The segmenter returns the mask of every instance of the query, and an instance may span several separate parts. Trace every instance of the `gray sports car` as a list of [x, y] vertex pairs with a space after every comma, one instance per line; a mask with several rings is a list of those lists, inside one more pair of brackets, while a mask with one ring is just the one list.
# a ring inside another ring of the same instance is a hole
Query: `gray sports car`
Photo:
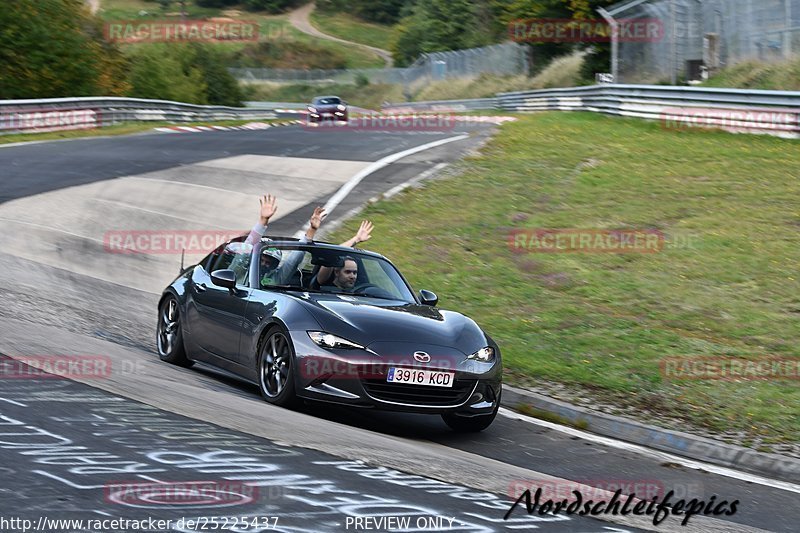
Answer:
[[499, 347], [474, 321], [457, 312], [438, 309], [436, 294], [423, 290], [417, 297], [395, 266], [379, 254], [319, 242], [303, 243], [291, 238], [268, 237], [251, 246], [241, 237], [220, 246], [196, 265], [186, 268], [164, 291], [159, 303], [157, 345], [161, 360], [184, 366], [201, 362], [254, 383], [268, 402], [286, 407], [300, 399], [324, 401], [355, 406], [441, 415], [446, 423], [455, 431], [479, 431], [491, 425], [500, 404], [502, 368]]
[[319, 96], [313, 98], [311, 104], [307, 105], [308, 115], [308, 121], [312, 123], [321, 122], [325, 120], [348, 122], [348, 108], [347, 103], [336, 96]]

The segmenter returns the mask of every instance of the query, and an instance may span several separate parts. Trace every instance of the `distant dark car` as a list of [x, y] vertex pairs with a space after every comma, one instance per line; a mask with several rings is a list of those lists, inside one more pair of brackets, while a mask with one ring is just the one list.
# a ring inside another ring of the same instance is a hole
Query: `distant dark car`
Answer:
[[[186, 269], [163, 292], [159, 305], [157, 344], [161, 359], [184, 367], [200, 361], [256, 384], [267, 402], [287, 407], [300, 398], [389, 410], [437, 414], [455, 431], [479, 431], [491, 425], [500, 406], [502, 365], [499, 347], [474, 321], [459, 313], [437, 309], [438, 296], [423, 289], [417, 297], [396, 267], [380, 254], [322, 243], [302, 243], [290, 238], [263, 239], [255, 245], [244, 243], [242, 237], [222, 245], [196, 265]], [[344, 274], [356, 277], [351, 289], [319, 285], [316, 273], [323, 267], [337, 268], [347, 264]], [[292, 263], [278, 286], [265, 273], [274, 257], [282, 257], [279, 267]]]
[[348, 121], [348, 110], [347, 103], [343, 101], [337, 96], [320, 96], [314, 98], [308, 106], [308, 118], [309, 122], [321, 122], [325, 120], [338, 121]]

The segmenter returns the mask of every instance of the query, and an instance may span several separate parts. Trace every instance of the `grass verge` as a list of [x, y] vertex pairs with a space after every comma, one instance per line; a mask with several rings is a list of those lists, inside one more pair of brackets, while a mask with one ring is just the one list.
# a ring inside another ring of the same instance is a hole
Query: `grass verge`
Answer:
[[[199, 7], [192, 2], [187, 2], [187, 19], [200, 19], [214, 17], [224, 17], [259, 22], [259, 42], [219, 42], [214, 45], [234, 57], [238, 51], [261, 59], [261, 66], [275, 68], [380, 68], [384, 66], [383, 60], [375, 54], [360, 47], [314, 37], [303, 33], [291, 26], [287, 15], [273, 15], [262, 12], [251, 12], [243, 10]], [[166, 12], [155, 2], [144, 0], [102, 0], [98, 15], [107, 22], [116, 21], [180, 20], [179, 6], [174, 2], [172, 8]], [[120, 47], [125, 50], [138, 45], [124, 44]], [[258, 44], [265, 46], [266, 50], [258, 50]], [[295, 49], [300, 42], [301, 54]], [[316, 61], [316, 56], [320, 56], [323, 61]]]
[[736, 88], [793, 91], [800, 91], [800, 58], [794, 60], [774, 63], [744, 62], [721, 71], [707, 81], [702, 85], [712, 87], [731, 87]]
[[396, 102], [403, 101], [402, 86], [393, 84], [371, 84], [364, 86], [359, 86], [352, 84], [284, 84], [264, 82], [249, 82], [245, 85], [248, 100], [259, 101], [299, 102], [308, 103], [315, 96], [332, 94], [341, 97], [351, 105], [362, 107], [369, 109], [379, 110], [384, 101]]
[[[484, 74], [477, 77], [437, 81], [410, 88], [413, 101], [443, 100], [492, 97], [501, 92], [558, 87], [576, 86], [580, 84], [580, 69], [584, 56], [579, 53], [557, 59], [540, 73], [532, 78], [523, 75], [507, 76]], [[405, 101], [403, 86], [395, 84], [372, 83], [360, 86], [353, 84], [332, 83], [328, 84], [282, 84], [266, 82], [247, 83], [249, 100], [307, 102], [314, 96], [322, 94], [337, 94], [352, 104], [371, 109], [380, 109], [383, 102], [401, 103]]]
[[[659, 366], [667, 358], [739, 357], [750, 360], [772, 355], [798, 362], [797, 325], [800, 314], [800, 236], [800, 211], [795, 200], [800, 193], [800, 152], [797, 141], [710, 131], [669, 131], [656, 123], [584, 113], [551, 113], [525, 115], [508, 125], [476, 156], [459, 163], [457, 176], [439, 180], [368, 207], [362, 216], [374, 221], [377, 229], [368, 246], [394, 260], [415, 287], [436, 290], [442, 306], [471, 316], [499, 342], [509, 374], [579, 386], [590, 397], [650, 413], [674, 427], [691, 424], [719, 434], [736, 432], [756, 445], [799, 441], [798, 409], [800, 392], [797, 380], [731, 381], [666, 379]], [[656, 254], [546, 253], [513, 254], [506, 243], [511, 228], [658, 228], [668, 235], [666, 248]], [[333, 243], [353, 234], [355, 219], [330, 238]]]
[[314, 26], [322, 32], [348, 41], [355, 42], [387, 50], [393, 38], [394, 30], [392, 26], [373, 23], [360, 20], [352, 16], [339, 13], [330, 13], [316, 10], [311, 13], [310, 19]]
[[573, 421], [560, 415], [539, 409], [524, 403], [520, 403], [516, 405], [515, 410], [522, 414], [542, 420], [582, 430], [588, 429], [588, 424], [584, 419], [579, 419], [573, 422]]

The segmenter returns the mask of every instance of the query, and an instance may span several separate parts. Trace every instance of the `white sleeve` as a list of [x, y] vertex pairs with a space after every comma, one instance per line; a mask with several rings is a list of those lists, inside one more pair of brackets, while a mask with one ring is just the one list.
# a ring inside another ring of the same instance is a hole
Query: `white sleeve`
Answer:
[[267, 225], [263, 225], [258, 222], [252, 229], [244, 243], [254, 245], [266, 234], [267, 229]]

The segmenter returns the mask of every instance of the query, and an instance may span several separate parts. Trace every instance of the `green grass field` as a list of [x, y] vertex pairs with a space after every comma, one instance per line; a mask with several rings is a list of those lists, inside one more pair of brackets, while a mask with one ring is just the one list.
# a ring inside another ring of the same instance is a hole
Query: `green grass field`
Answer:
[[[277, 68], [333, 68], [313, 63], [313, 57], [315, 50], [330, 52], [342, 60], [342, 68], [381, 68], [385, 63], [375, 54], [360, 47], [317, 38], [300, 32], [291, 26], [286, 15], [270, 15], [265, 13], [197, 7], [193, 2], [187, 2], [187, 18], [192, 19], [228, 16], [241, 20], [258, 22], [260, 41], [279, 42], [278, 50], [280, 58], [270, 57], [270, 66]], [[179, 7], [176, 1], [167, 13], [163, 11], [156, 2], [145, 0], [101, 0], [101, 9], [98, 14], [104, 21], [116, 21], [179, 20]], [[220, 49], [231, 53], [254, 43], [244, 42], [216, 43]], [[303, 50], [303, 57], [293, 53], [292, 45], [295, 41], [307, 45]], [[123, 49], [136, 45], [121, 45]]]
[[707, 81], [702, 85], [712, 87], [730, 87], [756, 89], [771, 90], [800, 91], [800, 58], [795, 58], [795, 60], [773, 63], [744, 62], [722, 70]]
[[384, 101], [398, 102], [403, 101], [402, 86], [394, 84], [372, 84], [362, 87], [351, 84], [280, 84], [268, 82], [264, 83], [245, 84], [248, 100], [265, 101], [301, 102], [308, 103], [315, 96], [326, 94], [332, 94], [341, 97], [351, 105], [362, 107], [369, 109], [379, 110]]
[[324, 33], [346, 40], [388, 50], [393, 38], [394, 31], [392, 26], [372, 23], [360, 20], [350, 15], [338, 13], [327, 13], [316, 10], [311, 13], [310, 19], [314, 26]]
[[[416, 287], [437, 291], [441, 307], [468, 313], [500, 343], [510, 382], [541, 379], [580, 386], [589, 396], [715, 431], [741, 431], [751, 445], [800, 441], [800, 426], [797, 422], [800, 388], [798, 381], [667, 380], [658, 366], [665, 358], [736, 357], [756, 359], [766, 356], [800, 359], [797, 331], [800, 317], [800, 222], [800, 147], [797, 141], [710, 131], [670, 131], [656, 123], [584, 113], [529, 114], [508, 125], [476, 156], [459, 163], [457, 175], [372, 205], [360, 216], [375, 221], [376, 229], [368, 247], [392, 259]], [[656, 254], [542, 253], [512, 254], [506, 239], [513, 228], [658, 228], [668, 236], [664, 249]], [[329, 239], [335, 243], [353, 233], [358, 221], [353, 220]]]

